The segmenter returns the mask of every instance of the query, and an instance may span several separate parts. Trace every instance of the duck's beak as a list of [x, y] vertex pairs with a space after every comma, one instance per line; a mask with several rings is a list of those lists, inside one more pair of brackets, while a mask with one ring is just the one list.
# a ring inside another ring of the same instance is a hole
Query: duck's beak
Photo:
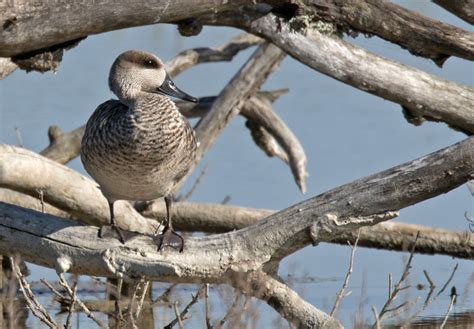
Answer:
[[198, 99], [186, 93], [178, 88], [171, 79], [167, 73], [165, 79], [163, 83], [158, 89], [158, 91], [170, 96], [178, 98], [184, 100], [196, 103], [198, 103]]

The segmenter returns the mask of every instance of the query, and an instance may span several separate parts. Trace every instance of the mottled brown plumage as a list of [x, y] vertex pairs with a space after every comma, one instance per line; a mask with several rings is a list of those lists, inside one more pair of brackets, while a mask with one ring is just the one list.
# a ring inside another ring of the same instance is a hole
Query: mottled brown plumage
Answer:
[[[113, 214], [113, 203], [117, 200], [150, 200], [164, 197], [168, 208], [171, 206], [173, 188], [186, 175], [194, 161], [197, 145], [193, 130], [186, 119], [180, 114], [176, 105], [164, 93], [192, 101], [195, 99], [176, 88], [167, 75], [162, 62], [152, 54], [136, 51], [128, 51], [119, 56], [111, 68], [109, 79], [110, 88], [118, 96], [120, 100], [111, 100], [99, 105], [87, 123], [81, 150], [81, 159], [87, 172], [98, 182], [104, 195], [109, 201], [111, 212], [111, 226], [123, 243], [125, 237], [115, 224]], [[172, 231], [170, 214], [168, 209], [168, 218], [164, 234], [167, 239], [174, 235], [182, 238]], [[169, 243], [162, 238], [158, 244]]]

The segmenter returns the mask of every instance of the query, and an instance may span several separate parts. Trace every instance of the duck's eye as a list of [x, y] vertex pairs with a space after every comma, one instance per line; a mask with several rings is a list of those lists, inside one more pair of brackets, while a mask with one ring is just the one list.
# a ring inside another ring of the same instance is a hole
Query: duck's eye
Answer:
[[146, 60], [145, 59], [144, 64], [145, 67], [154, 68], [156, 67], [156, 63], [152, 60]]

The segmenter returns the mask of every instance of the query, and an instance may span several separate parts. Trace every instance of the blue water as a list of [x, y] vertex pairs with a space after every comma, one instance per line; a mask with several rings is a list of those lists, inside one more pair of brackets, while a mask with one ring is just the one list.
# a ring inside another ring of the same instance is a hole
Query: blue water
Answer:
[[[426, 123], [419, 127], [408, 124], [403, 117], [399, 105], [357, 90], [314, 71], [288, 57], [277, 72], [270, 77], [263, 89], [289, 88], [291, 92], [275, 102], [274, 108], [300, 139], [307, 153], [308, 165], [307, 194], [302, 196], [294, 183], [289, 169], [280, 160], [266, 157], [253, 143], [241, 117], [234, 119], [203, 160], [194, 177], [199, 173], [205, 163], [210, 167], [191, 200], [198, 202], [221, 202], [228, 194], [231, 204], [260, 208], [281, 209], [337, 186], [415, 158], [462, 140], [465, 136], [439, 123]], [[0, 83], [1, 117], [0, 143], [16, 144], [15, 127], [19, 127], [25, 148], [39, 151], [47, 145], [47, 127], [54, 124], [68, 131], [84, 123], [98, 104], [113, 97], [107, 86], [107, 76], [110, 65], [118, 54], [127, 49], [143, 49], [158, 54], [165, 62], [181, 50], [201, 46], [217, 46], [241, 32], [229, 28], [205, 27], [200, 35], [190, 38], [181, 37], [174, 26], [158, 25], [117, 31], [89, 37], [76, 48], [67, 52], [58, 72], [42, 74], [17, 71]], [[287, 258], [279, 271], [284, 278], [290, 273], [298, 277], [314, 277], [320, 279], [309, 283], [296, 283], [294, 287], [309, 302], [326, 311], [330, 310], [347, 268], [350, 252], [349, 247], [322, 244], [315, 248], [308, 247]], [[370, 307], [375, 304], [379, 310], [387, 296], [387, 276], [390, 271], [397, 279], [403, 268], [403, 253], [370, 250], [359, 248], [357, 252], [350, 288], [353, 293], [344, 300], [338, 314], [345, 325], [350, 327], [360, 305], [364, 306], [363, 316], [372, 322]], [[464, 211], [474, 214], [474, 201], [466, 187], [462, 186], [453, 191], [403, 210], [396, 220], [457, 230], [467, 230]], [[383, 56], [469, 86], [473, 85], [473, 64], [465, 60], [450, 58], [441, 70], [428, 60], [414, 57], [397, 46], [376, 38], [360, 38], [349, 40]], [[195, 96], [216, 95], [251, 54], [252, 49], [241, 53], [230, 63], [205, 64], [192, 68], [175, 79], [177, 86]], [[411, 283], [426, 283], [422, 272], [425, 268], [439, 285], [448, 277], [455, 262], [460, 264], [453, 283], [461, 292], [470, 281], [473, 270], [472, 262], [441, 256], [415, 255]], [[427, 1], [397, 1], [405, 6], [468, 30], [472, 27]], [[450, 300], [447, 293], [423, 315], [443, 315]], [[263, 304], [259, 309], [262, 316], [260, 326], [270, 327], [277, 314]], [[31, 281], [43, 277], [55, 279], [53, 271], [32, 265]], [[472, 291], [466, 301], [455, 305], [453, 313], [473, 307]], [[77, 158], [68, 165], [85, 174]], [[205, 323], [191, 320], [190, 325], [202, 328]], [[412, 291], [412, 296], [423, 295], [427, 292]], [[194, 181], [192, 176], [185, 189]], [[361, 305], [361, 294], [366, 296]]]

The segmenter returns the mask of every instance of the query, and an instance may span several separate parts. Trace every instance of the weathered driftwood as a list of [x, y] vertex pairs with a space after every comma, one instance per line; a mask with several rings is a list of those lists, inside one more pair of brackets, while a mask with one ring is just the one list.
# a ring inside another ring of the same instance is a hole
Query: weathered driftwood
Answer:
[[425, 120], [445, 122], [452, 127], [470, 134], [474, 134], [474, 110], [471, 103], [474, 98], [474, 89], [449, 81], [440, 78], [374, 54], [341, 39], [323, 34], [313, 28], [309, 28], [305, 35], [291, 31], [289, 24], [283, 19], [270, 13], [260, 18], [261, 12], [253, 13], [249, 12], [241, 17], [221, 17], [220, 21], [225, 20], [228, 25], [245, 29], [249, 32], [260, 36], [274, 43], [297, 60], [318, 71], [357, 88], [400, 104], [404, 108], [412, 123], [419, 124]]
[[[438, 229], [425, 226], [395, 222], [384, 222], [373, 226], [361, 228], [359, 245], [365, 247], [399, 251], [404, 251], [408, 242], [412, 241], [417, 232], [421, 232], [419, 238], [415, 252], [425, 254], [439, 254], [468, 259], [474, 256], [474, 233], [458, 232], [445, 229]], [[215, 233], [222, 233], [244, 228], [277, 212], [273, 210], [257, 209], [217, 204], [178, 202], [173, 206], [173, 215], [175, 228], [181, 231]], [[39, 196], [33, 196], [15, 191], [0, 188], [0, 201], [39, 211], [43, 209]], [[152, 218], [160, 222], [165, 218], [166, 214], [164, 203], [160, 202], [155, 202], [139, 212], [146, 218]], [[345, 231], [338, 235], [323, 242], [345, 245], [349, 241], [353, 244], [357, 235], [355, 231]], [[44, 209], [45, 213], [66, 218], [70, 217], [69, 213], [44, 202]], [[76, 217], [79, 221], [99, 226], [103, 223], [106, 218]], [[61, 188], [57, 188], [58, 193], [68, 189], [68, 182], [73, 178], [64, 180]], [[76, 196], [76, 200], [87, 203], [83, 204], [78, 203], [78, 207], [88, 207], [88, 199]], [[149, 233], [155, 226], [142, 227], [142, 232]], [[56, 175], [55, 170], [51, 168], [47, 171], [52, 175]], [[33, 189], [30, 193], [36, 192]]]
[[13, 62], [12, 62], [10, 58], [0, 58], [0, 80], [4, 79], [6, 77], [14, 71], [15, 71], [18, 66]]
[[263, 40], [251, 34], [246, 33], [242, 33], [232, 39], [228, 42], [216, 48], [210, 48], [204, 47], [186, 50], [178, 54], [171, 60], [165, 64], [168, 72], [171, 76], [175, 76], [181, 73], [185, 70], [198, 64], [205, 63], [223, 61], [230, 61], [241, 51], [263, 42]]
[[[359, 246], [373, 248], [398, 251], [406, 251], [407, 244], [411, 243], [418, 231], [420, 235], [415, 249], [415, 253], [430, 254], [440, 254], [460, 258], [470, 259], [474, 257], [474, 233], [456, 231], [391, 221], [377, 224], [373, 226], [363, 227], [360, 232]], [[244, 228], [254, 224], [258, 221], [276, 213], [274, 210], [249, 208], [217, 204], [194, 203], [188, 202], [178, 202], [173, 209], [174, 226], [177, 230], [194, 232], [199, 231], [210, 233], [218, 233], [227, 232]], [[354, 244], [357, 236], [357, 230], [347, 230], [338, 235], [332, 237], [324, 242], [346, 245], [348, 241]], [[161, 219], [166, 215], [165, 205], [159, 203], [155, 203], [141, 212], [145, 217]]]
[[442, 7], [469, 23], [474, 25], [474, 0], [458, 0], [454, 1], [450, 0], [432, 0], [433, 2]]
[[42, 190], [38, 189], [36, 196], [33, 196], [13, 190], [4, 188], [0, 188], [0, 201], [5, 202], [10, 204], [14, 204], [22, 207], [53, 215], [60, 217], [69, 218], [71, 217], [69, 213], [54, 206], [45, 201], [41, 201], [41, 196]]
[[81, 142], [83, 136], [85, 131], [85, 124], [69, 132], [64, 132], [59, 126], [51, 125], [48, 130], [49, 145], [39, 153], [48, 158], [61, 164], [65, 164], [75, 158], [80, 154]]
[[[296, 12], [304, 14], [313, 13], [317, 18], [336, 24], [344, 29], [359, 31], [365, 34], [375, 35], [409, 50], [413, 54], [432, 59], [440, 67], [451, 55], [474, 61], [474, 33], [456, 27], [425, 16], [388, 1], [372, 0], [346, 0], [342, 1], [312, 0], [310, 1], [302, 1], [306, 4]], [[458, 1], [449, 1], [453, 3]]]
[[265, 43], [260, 46], [220, 93], [214, 102], [209, 112], [201, 118], [195, 128], [196, 133], [196, 137], [200, 144], [197, 151], [196, 162], [197, 164], [205, 153], [212, 145], [217, 137], [223, 130], [231, 119], [237, 115], [243, 107], [246, 100], [255, 94], [266, 79], [280, 64], [286, 54], [277, 47], [269, 43]]
[[[55, 268], [60, 273], [68, 271], [81, 274], [105, 276], [120, 276], [177, 282], [227, 282], [241, 289], [248, 288], [256, 296], [265, 300], [287, 319], [305, 328], [321, 325], [328, 322], [337, 325], [334, 319], [304, 301], [286, 285], [280, 284], [263, 271], [273, 271], [281, 259], [311, 243], [316, 244], [338, 235], [344, 231], [378, 223], [397, 216], [397, 210], [452, 189], [469, 180], [474, 173], [474, 136], [454, 145], [410, 162], [337, 188], [281, 211], [247, 228], [227, 233], [203, 237], [189, 237], [186, 242], [186, 249], [184, 253], [169, 249], [158, 253], [151, 237], [139, 236], [123, 245], [117, 240], [97, 239], [98, 227], [81, 226], [72, 221], [0, 202], [0, 254], [21, 254], [24, 260]], [[0, 181], [9, 181], [8, 174], [2, 167]]]
[[114, 2], [113, 6], [107, 2], [90, 3], [86, 2], [70, 2], [51, 4], [47, 2], [39, 3], [34, 3], [28, 0], [21, 0], [2, 4], [0, 17], [3, 27], [0, 33], [0, 56], [9, 57], [35, 51], [89, 35], [129, 27], [151, 24], [160, 22], [165, 23], [178, 22], [207, 14], [216, 15], [223, 11], [237, 8], [243, 4], [250, 4], [249, 0], [228, 1], [216, 5], [214, 0], [179, 1], [160, 0], [137, 2], [132, 2], [121, 0]]
[[185, 253], [180, 253], [171, 248], [159, 253], [149, 237], [140, 236], [123, 246], [116, 240], [97, 239], [98, 227], [81, 226], [72, 221], [2, 203], [0, 209], [0, 252], [4, 254], [20, 253], [25, 260], [48, 266], [83, 274], [106, 276], [121, 275], [136, 277], [144, 276], [149, 279], [182, 282], [219, 281], [231, 274], [258, 270], [267, 264], [273, 263], [311, 243], [315, 244], [333, 238], [344, 231], [384, 221], [397, 215], [397, 210], [448, 191], [466, 182], [474, 173], [474, 136], [461, 142], [418, 159], [339, 187], [279, 212], [246, 228], [231, 232], [203, 237], [190, 237], [186, 240]]
[[[190, 2], [160, 0], [149, 2], [138, 2], [116, 1], [112, 11], [108, 3], [82, 3], [52, 4], [48, 3], [34, 4], [26, 0], [5, 4], [0, 19], [3, 23], [3, 29], [0, 33], [0, 56], [7, 57], [36, 51], [90, 35], [122, 28], [157, 23], [177, 23], [187, 36], [190, 29], [185, 27], [195, 26], [191, 34], [199, 33], [201, 27], [199, 19], [206, 16], [213, 15], [215, 23], [219, 24], [219, 15], [224, 12], [240, 18], [240, 7], [273, 6], [273, 10], [289, 19], [297, 17], [320, 18], [333, 22], [341, 26], [376, 35], [407, 48], [412, 52], [437, 60], [450, 55], [473, 59], [473, 39], [472, 34], [456, 27], [433, 20], [394, 4], [376, 0], [352, 0], [348, 1], [332, 0], [305, 0], [294, 2], [287, 0], [245, 1], [241, 0], [216, 2], [209, 0], [202, 0]], [[452, 5], [448, 8], [462, 7]]]
[[[471, 102], [474, 96], [472, 89], [436, 77], [375, 55], [338, 38], [318, 33], [311, 25], [306, 29], [310, 37], [297, 32], [290, 32], [288, 21], [269, 13], [271, 6], [249, 6], [240, 9], [241, 4], [251, 4], [251, 1], [234, 1], [216, 5], [208, 0], [195, 1], [192, 5], [183, 6], [180, 2], [162, 1], [141, 6], [135, 3], [132, 16], [128, 11], [130, 4], [121, 2], [114, 5], [114, 15], [99, 15], [104, 10], [109, 11], [109, 6], [81, 4], [55, 6], [51, 11], [48, 3], [35, 7], [38, 13], [43, 13], [46, 17], [53, 14], [60, 9], [64, 14], [54, 19], [54, 26], [37, 30], [35, 24], [44, 23], [45, 17], [40, 15], [29, 17], [27, 12], [28, 6], [17, 8], [17, 2], [0, 14], [4, 21], [13, 20], [9, 27], [0, 32], [0, 43], [4, 52], [22, 52], [20, 45], [37, 49], [55, 42], [69, 40], [92, 33], [97, 33], [123, 27], [148, 24], [158, 22], [175, 22], [194, 18], [203, 24], [226, 25], [240, 28], [261, 36], [272, 42], [301, 62], [321, 72], [355, 87], [400, 104], [404, 107], [406, 115], [410, 122], [419, 124], [425, 120], [442, 121], [454, 128], [470, 134], [474, 133], [474, 113]], [[79, 23], [82, 16], [87, 16], [87, 24], [73, 24], [77, 21], [62, 22], [71, 13]], [[95, 17], [100, 17], [100, 21], [93, 24]], [[240, 14], [236, 15], [237, 7]], [[215, 11], [209, 11], [212, 6]], [[300, 27], [300, 31], [306, 28]]]

